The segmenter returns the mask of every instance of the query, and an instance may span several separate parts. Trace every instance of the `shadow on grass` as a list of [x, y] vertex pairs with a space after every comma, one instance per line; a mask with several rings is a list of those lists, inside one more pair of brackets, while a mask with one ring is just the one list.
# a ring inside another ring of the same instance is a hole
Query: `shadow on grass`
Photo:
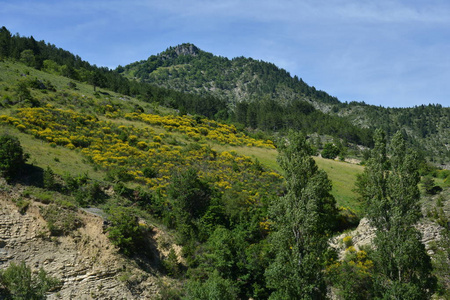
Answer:
[[10, 183], [16, 184], [20, 184], [28, 186], [44, 187], [43, 180], [44, 174], [44, 170], [40, 167], [30, 164], [25, 164], [20, 173], [16, 177], [12, 179]]

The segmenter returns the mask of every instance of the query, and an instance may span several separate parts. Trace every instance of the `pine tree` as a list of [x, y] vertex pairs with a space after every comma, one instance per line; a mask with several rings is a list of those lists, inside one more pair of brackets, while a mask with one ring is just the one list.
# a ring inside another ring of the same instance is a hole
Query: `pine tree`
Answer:
[[374, 288], [375, 296], [384, 299], [430, 299], [435, 287], [435, 278], [431, 275], [432, 267], [430, 259], [426, 252], [419, 233], [413, 226], [419, 219], [421, 215], [419, 202], [420, 194], [418, 187], [419, 179], [417, 154], [407, 151], [404, 141], [399, 131], [393, 138], [391, 144], [391, 156], [386, 155], [388, 149], [384, 131], [377, 130], [375, 134], [375, 146], [368, 161], [365, 171], [357, 180], [358, 190], [367, 206], [367, 216], [370, 222], [377, 230], [374, 242], [374, 251], [373, 258], [375, 266]]
[[337, 212], [335, 205], [335, 200], [331, 194], [331, 183], [324, 171], [319, 170], [311, 156], [312, 150], [303, 136], [297, 134], [290, 137], [288, 146], [282, 147], [279, 163], [284, 171], [288, 190], [287, 194], [271, 205], [270, 210], [274, 224], [275, 230], [270, 238], [275, 258], [266, 271], [267, 285], [275, 290], [270, 299], [324, 299], [326, 294], [326, 286], [322, 271], [324, 254], [327, 248], [327, 239], [326, 235], [333, 226]]

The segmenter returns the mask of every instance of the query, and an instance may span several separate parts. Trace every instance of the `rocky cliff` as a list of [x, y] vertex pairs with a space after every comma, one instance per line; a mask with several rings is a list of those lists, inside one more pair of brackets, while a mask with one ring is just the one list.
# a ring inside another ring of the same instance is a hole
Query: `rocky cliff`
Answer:
[[20, 213], [15, 202], [22, 197], [22, 187], [3, 186], [0, 192], [0, 269], [6, 268], [11, 262], [19, 263], [23, 260], [33, 270], [37, 270], [42, 267], [48, 274], [61, 280], [60, 288], [50, 293], [47, 299], [152, 299], [158, 296], [157, 278], [161, 278], [161, 275], [157, 276], [157, 272], [145, 272], [133, 261], [124, 257], [118, 253], [118, 249], [111, 244], [104, 232], [103, 218], [85, 211], [78, 210], [77, 215], [84, 225], [67, 235], [63, 236], [50, 236], [47, 224], [41, 214], [41, 209], [45, 204], [33, 201], [28, 206], [26, 212]]

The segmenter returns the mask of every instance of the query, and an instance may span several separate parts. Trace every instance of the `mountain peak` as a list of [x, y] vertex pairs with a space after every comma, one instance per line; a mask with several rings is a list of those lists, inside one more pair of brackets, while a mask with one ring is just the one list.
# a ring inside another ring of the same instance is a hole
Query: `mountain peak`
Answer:
[[200, 49], [194, 45], [189, 43], [184, 43], [174, 47], [170, 47], [165, 51], [160, 54], [164, 56], [177, 57], [182, 55], [189, 56], [196, 56], [200, 53]]

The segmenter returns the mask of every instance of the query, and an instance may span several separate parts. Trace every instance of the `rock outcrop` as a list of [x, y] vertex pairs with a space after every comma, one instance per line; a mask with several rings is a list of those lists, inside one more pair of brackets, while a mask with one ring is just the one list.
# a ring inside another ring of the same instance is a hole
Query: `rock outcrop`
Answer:
[[23, 261], [33, 270], [37, 270], [42, 267], [48, 274], [61, 280], [62, 284], [60, 288], [48, 295], [48, 299], [151, 299], [158, 295], [157, 276], [143, 271], [131, 260], [127, 259], [119, 254], [117, 248], [111, 245], [103, 230], [103, 221], [102, 217], [80, 210], [76, 213], [85, 225], [65, 236], [49, 236], [46, 222], [40, 214], [40, 207], [45, 205], [32, 201], [24, 214], [19, 213], [18, 209], [12, 200], [16, 197], [13, 190], [0, 191], [0, 269], [6, 268], [11, 262], [19, 263]]

